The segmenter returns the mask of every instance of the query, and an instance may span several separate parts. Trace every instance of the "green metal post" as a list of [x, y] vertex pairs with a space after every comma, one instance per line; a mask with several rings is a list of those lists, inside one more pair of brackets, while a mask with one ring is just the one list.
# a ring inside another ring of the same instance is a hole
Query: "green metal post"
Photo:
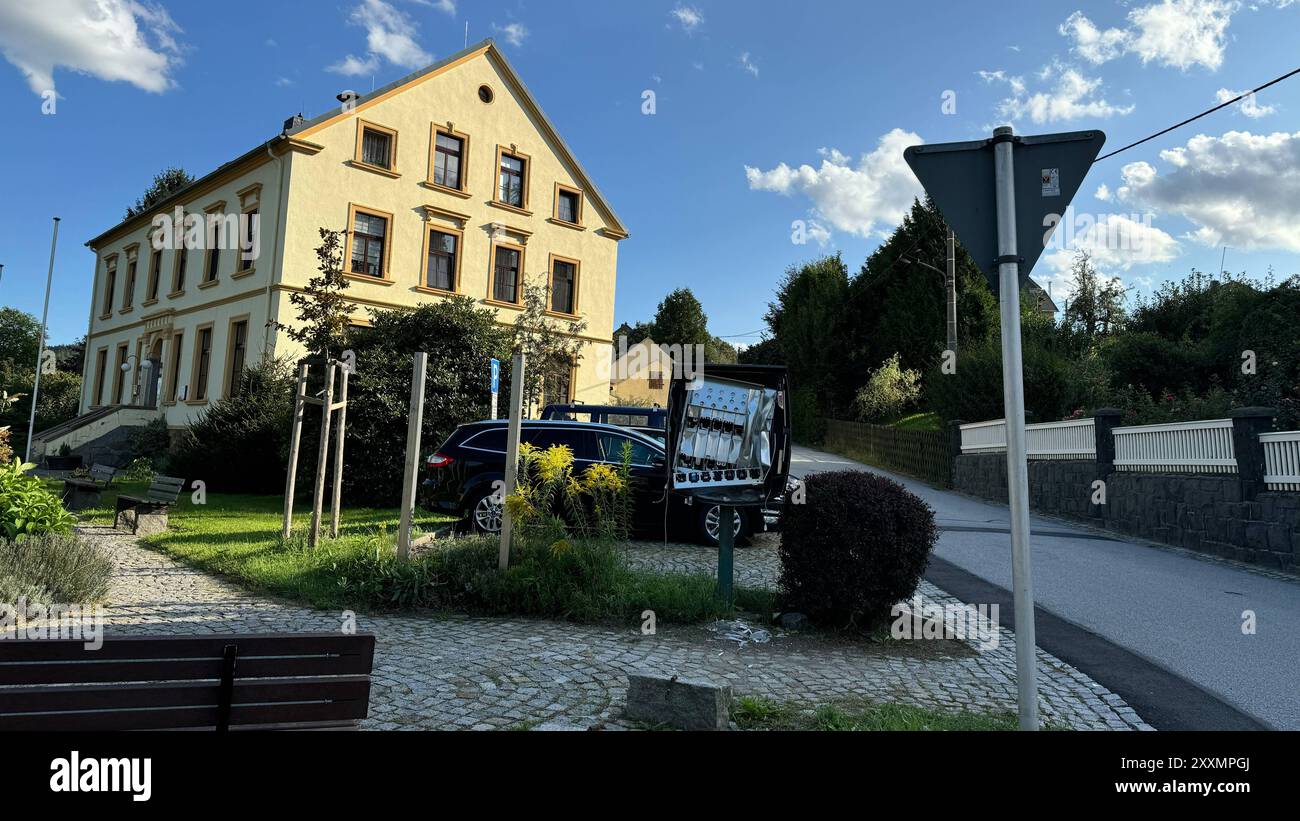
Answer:
[[718, 594], [729, 607], [733, 602], [734, 550], [734, 508], [727, 505], [719, 505], [718, 537], [719, 543], [718, 566]]

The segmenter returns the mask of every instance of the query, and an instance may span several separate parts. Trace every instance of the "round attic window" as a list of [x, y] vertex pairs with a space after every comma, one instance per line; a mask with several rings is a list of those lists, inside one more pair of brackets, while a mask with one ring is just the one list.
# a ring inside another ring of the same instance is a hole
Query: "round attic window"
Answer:
[[494, 98], [494, 94], [491, 88], [486, 85], [481, 85], [478, 90], [478, 95], [480, 100], [485, 103], [491, 103]]

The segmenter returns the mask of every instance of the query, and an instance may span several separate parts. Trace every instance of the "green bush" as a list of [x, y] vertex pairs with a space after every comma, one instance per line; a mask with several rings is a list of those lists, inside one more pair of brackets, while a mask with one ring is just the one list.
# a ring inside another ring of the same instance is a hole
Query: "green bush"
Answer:
[[89, 603], [101, 600], [106, 596], [113, 565], [103, 551], [71, 535], [59, 534], [42, 534], [15, 541], [0, 539], [0, 602], [12, 603], [20, 596], [26, 596], [28, 600], [45, 604], [58, 603]]
[[63, 508], [59, 498], [47, 490], [41, 480], [26, 473], [35, 466], [16, 459], [9, 464], [0, 466], [0, 538], [22, 541], [32, 536], [45, 533], [68, 533], [75, 519]]
[[159, 416], [132, 434], [131, 439], [132, 467], [138, 462], [146, 463], [155, 470], [165, 468], [171, 448], [171, 436], [165, 417]]
[[[205, 481], [208, 491], [274, 494], [283, 490], [293, 410], [293, 392], [296, 381], [286, 362], [266, 361], [245, 370], [238, 397], [219, 399], [211, 404], [181, 437], [165, 465], [166, 472], [188, 481], [197, 479]], [[314, 427], [304, 426], [303, 442], [309, 442]], [[299, 464], [313, 464], [305, 456]]]
[[860, 421], [890, 421], [898, 418], [915, 406], [921, 395], [921, 372], [901, 367], [899, 354], [895, 353], [870, 374], [867, 384], [858, 390], [853, 404]]
[[[1036, 422], [1056, 421], [1064, 418], [1081, 408], [1099, 407], [1107, 403], [1105, 362], [1090, 354], [1071, 358], [1033, 338], [1026, 336], [1023, 347], [1023, 378], [1026, 409]], [[927, 393], [931, 408], [946, 420], [981, 421], [1002, 418], [1004, 411], [1000, 341], [991, 340], [961, 351], [956, 361], [956, 373], [944, 374], [937, 366], [926, 375]]]
[[785, 608], [806, 614], [811, 620], [830, 626], [869, 630], [887, 620], [892, 606], [914, 594], [938, 535], [933, 512], [923, 501], [892, 480], [859, 470], [813, 474], [805, 480], [805, 504], [785, 503], [779, 552], [781, 563], [780, 586]]

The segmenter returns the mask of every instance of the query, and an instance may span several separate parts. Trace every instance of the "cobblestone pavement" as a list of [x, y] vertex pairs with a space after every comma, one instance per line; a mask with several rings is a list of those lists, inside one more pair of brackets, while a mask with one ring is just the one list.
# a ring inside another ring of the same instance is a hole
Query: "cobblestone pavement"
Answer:
[[[1014, 642], [1005, 630], [996, 649], [977, 653], [968, 641], [920, 642], [923, 651], [774, 631], [769, 642], [740, 644], [702, 627], [659, 627], [656, 635], [644, 636], [638, 630], [531, 620], [427, 615], [360, 615], [357, 629], [376, 633], [377, 645], [370, 716], [363, 726], [376, 729], [491, 729], [556, 724], [578, 728], [623, 729], [622, 708], [629, 672], [652, 671], [730, 684], [738, 695], [761, 695], [784, 701], [822, 702], [853, 695], [943, 709], [1015, 709]], [[82, 535], [109, 550], [117, 566], [106, 610], [110, 633], [202, 634], [206, 633], [337, 630], [343, 614], [320, 611], [253, 594], [140, 546], [134, 537], [102, 527], [82, 527]], [[1040, 690], [1044, 719], [1077, 728], [1151, 729], [1117, 696], [1054, 657], [1040, 652]], [[628, 549], [628, 559], [637, 566], [711, 573], [717, 554], [701, 546], [641, 544]], [[776, 546], [761, 543], [737, 551], [736, 569], [740, 585], [772, 585], [776, 579]], [[924, 581], [918, 593], [939, 605], [958, 602]]]

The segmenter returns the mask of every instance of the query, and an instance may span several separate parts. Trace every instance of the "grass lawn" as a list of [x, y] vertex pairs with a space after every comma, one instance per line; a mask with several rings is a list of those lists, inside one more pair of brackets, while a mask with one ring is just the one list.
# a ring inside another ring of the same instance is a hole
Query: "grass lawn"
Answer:
[[[193, 504], [191, 490], [181, 493], [177, 507], [171, 511], [168, 531], [141, 538], [144, 544], [170, 554], [198, 568], [228, 576], [248, 588], [306, 602], [321, 608], [337, 608], [356, 604], [340, 593], [335, 564], [345, 558], [390, 547], [395, 542], [399, 509], [343, 508], [339, 539], [324, 538], [317, 550], [308, 550], [305, 543], [310, 520], [310, 503], [300, 502], [295, 509], [294, 534], [288, 542], [280, 541], [283, 497], [209, 493], [204, 505]], [[104, 491], [100, 506], [76, 513], [83, 523], [112, 524], [117, 494], [142, 495], [149, 483], [121, 481]], [[415, 534], [442, 526], [452, 519], [416, 508]], [[62, 480], [46, 480], [52, 492], [62, 493]], [[328, 512], [323, 517], [322, 535], [328, 535]]]
[[743, 696], [732, 706], [732, 718], [743, 730], [891, 731], [1012, 731], [1018, 728], [1017, 716], [1010, 712], [949, 712], [892, 703], [876, 703], [860, 699], [817, 705], [776, 702], [762, 697]]
[[905, 430], [938, 431], [944, 430], [942, 420], [935, 412], [919, 412], [905, 415], [889, 423], [893, 427]]
[[[695, 623], [736, 613], [717, 599], [713, 577], [703, 574], [659, 573], [627, 568], [622, 556], [608, 546], [576, 544], [562, 555], [548, 549], [524, 551], [517, 545], [509, 574], [497, 574], [495, 539], [440, 541], [405, 564], [394, 559], [399, 509], [344, 508], [339, 539], [324, 538], [314, 551], [305, 545], [311, 512], [301, 502], [295, 512], [294, 533], [290, 540], [281, 540], [282, 497], [209, 493], [205, 505], [194, 505], [191, 491], [185, 491], [171, 514], [167, 532], [142, 537], [142, 543], [198, 568], [225, 576], [248, 589], [299, 601], [321, 609], [385, 610], [440, 609], [455, 612], [561, 618], [582, 622], [637, 622], [644, 609], [653, 609], [664, 623]], [[125, 481], [103, 492], [100, 506], [77, 513], [83, 523], [111, 524], [118, 494], [140, 495], [148, 483]], [[773, 593], [740, 587], [736, 591], [736, 606], [743, 611], [773, 612]], [[453, 518], [416, 509], [415, 535], [446, 526]], [[60, 494], [62, 482], [49, 480], [50, 489]]]

